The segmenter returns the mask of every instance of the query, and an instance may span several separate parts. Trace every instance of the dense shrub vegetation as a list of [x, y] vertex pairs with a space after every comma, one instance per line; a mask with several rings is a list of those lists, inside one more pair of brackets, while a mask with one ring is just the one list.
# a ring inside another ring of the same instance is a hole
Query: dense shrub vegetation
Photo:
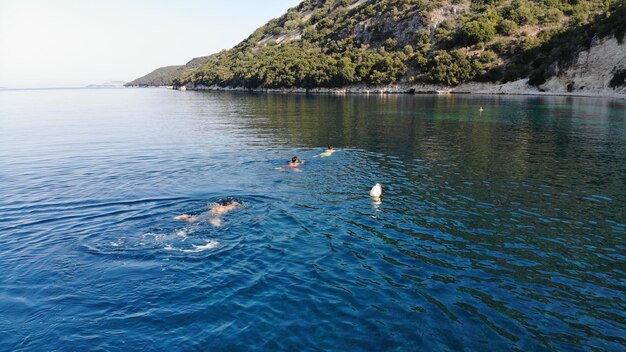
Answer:
[[176, 84], [231, 86], [252, 88], [313, 87], [338, 87], [350, 84], [384, 85], [400, 82], [435, 82], [453, 86], [469, 80], [511, 80], [529, 76], [534, 84], [541, 84], [553, 73], [550, 68], [552, 63], [558, 61], [565, 65], [581, 50], [589, 46], [594, 36], [615, 35], [623, 40], [626, 17], [626, 0], [332, 0], [306, 0], [279, 18], [272, 20], [256, 31], [236, 47], [213, 56], [200, 68], [185, 73], [176, 80]]

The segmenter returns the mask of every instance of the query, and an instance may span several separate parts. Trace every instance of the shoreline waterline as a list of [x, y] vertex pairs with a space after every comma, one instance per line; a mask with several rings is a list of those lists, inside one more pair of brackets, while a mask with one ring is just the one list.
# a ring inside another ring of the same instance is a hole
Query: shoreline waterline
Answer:
[[200, 85], [196, 86], [190, 85], [178, 87], [166, 86], [130, 86], [126, 88], [162, 88], [178, 90], [205, 91], [263, 92], [268, 93], [297, 94], [369, 95], [382, 94], [431, 95], [476, 95], [497, 96], [501, 95], [512, 96], [552, 96], [575, 97], [609, 98], [626, 100], [626, 92], [604, 91], [565, 92], [561, 91], [542, 91], [535, 87], [519, 88], [512, 84], [489, 84], [472, 82], [453, 88], [444, 86], [430, 85], [404, 85], [382, 86], [352, 86], [340, 88], [255, 88], [208, 86]]

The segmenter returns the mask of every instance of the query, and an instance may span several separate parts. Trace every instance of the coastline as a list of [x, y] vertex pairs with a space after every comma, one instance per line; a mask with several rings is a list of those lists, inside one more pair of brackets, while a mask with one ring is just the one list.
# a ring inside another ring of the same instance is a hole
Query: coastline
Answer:
[[505, 83], [479, 82], [467, 82], [455, 87], [451, 87], [441, 84], [419, 83], [414, 84], [404, 83], [376, 86], [369, 86], [364, 84], [352, 85], [336, 88], [256, 88], [211, 86], [187, 84], [173, 89], [188, 90], [241, 91], [282, 93], [315, 94], [466, 94], [499, 95], [554, 96], [593, 97], [626, 100], [626, 82], [615, 81], [619, 72], [626, 72], [626, 51], [623, 44], [614, 37], [610, 37], [596, 40], [588, 50], [580, 52], [572, 65], [562, 68], [558, 63], [554, 63], [554, 75], [539, 86], [528, 85], [528, 78]]
[[260, 88], [230, 87], [195, 85], [187, 85], [179, 87], [159, 86], [163, 88], [183, 90], [210, 91], [236, 91], [259, 92], [291, 94], [366, 94], [426, 94], [449, 95], [466, 94], [489, 95], [513, 95], [591, 97], [621, 99], [626, 100], [626, 89], [616, 90], [609, 89], [587, 90], [582, 90], [571, 92], [556, 90], [543, 90], [527, 84], [528, 79], [524, 79], [502, 84], [474, 82], [465, 83], [455, 87], [432, 84], [400, 84], [381, 86], [356, 85], [337, 88]]

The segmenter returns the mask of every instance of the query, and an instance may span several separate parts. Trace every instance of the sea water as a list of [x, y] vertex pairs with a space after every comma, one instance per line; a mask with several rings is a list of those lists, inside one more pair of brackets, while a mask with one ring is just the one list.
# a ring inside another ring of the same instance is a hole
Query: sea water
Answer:
[[[351, 351], [412, 350], [455, 351], [623, 350], [626, 343], [625, 283], [626, 239], [626, 101], [597, 98], [503, 96], [357, 95], [298, 95], [177, 91], [157, 89], [0, 90], [0, 351], [319, 350]], [[222, 227], [208, 222], [210, 207], [225, 198], [235, 198], [244, 205], [222, 217]], [[370, 199], [369, 190], [376, 182], [383, 185], [382, 202]], [[294, 155], [306, 161], [296, 170], [282, 168]], [[200, 217], [197, 222], [174, 221], [174, 217], [183, 213]], [[338, 150], [330, 157], [314, 158], [329, 145]]]

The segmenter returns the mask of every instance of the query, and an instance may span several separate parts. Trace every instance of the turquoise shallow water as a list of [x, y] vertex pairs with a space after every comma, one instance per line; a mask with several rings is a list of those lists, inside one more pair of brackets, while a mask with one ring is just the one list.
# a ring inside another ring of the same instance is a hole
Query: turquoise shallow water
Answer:
[[[494, 351], [591, 350], [622, 351], [626, 345], [625, 283], [626, 197], [626, 101], [556, 97], [452, 96], [323, 96], [185, 92], [156, 89], [115, 90], [28, 90], [0, 91], [0, 350], [22, 351], [117, 350], [485, 350]], [[225, 216], [219, 229], [204, 221], [189, 224], [172, 220], [181, 212], [202, 216], [210, 204], [226, 197], [238, 198], [245, 206]], [[306, 160], [299, 172], [275, 170], [295, 154]], [[385, 192], [381, 205], [368, 198], [369, 187], [382, 182]], [[329, 143], [341, 149], [329, 158], [315, 158]]]

